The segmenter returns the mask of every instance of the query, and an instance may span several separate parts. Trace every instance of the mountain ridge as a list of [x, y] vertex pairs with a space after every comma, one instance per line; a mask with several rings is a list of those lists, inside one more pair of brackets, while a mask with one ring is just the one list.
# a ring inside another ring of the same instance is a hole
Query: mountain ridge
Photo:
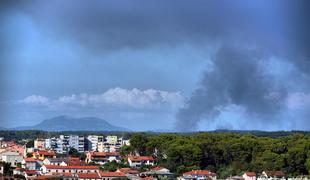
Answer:
[[62, 116], [57, 116], [53, 118], [43, 120], [43, 121], [35, 125], [31, 126], [22, 126], [10, 129], [13, 130], [33, 130], [54, 131], [130, 131], [129, 129], [112, 125], [105, 120], [100, 118], [94, 117], [88, 117], [76, 118], [64, 115], [60, 115]]

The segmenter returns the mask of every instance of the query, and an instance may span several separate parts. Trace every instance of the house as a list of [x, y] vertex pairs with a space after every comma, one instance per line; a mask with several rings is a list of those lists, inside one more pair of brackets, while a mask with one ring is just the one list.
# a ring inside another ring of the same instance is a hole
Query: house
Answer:
[[215, 173], [205, 170], [192, 170], [194, 171], [187, 172], [182, 175], [184, 176], [177, 178], [180, 180], [202, 180], [209, 179], [216, 180], [217, 177]]
[[155, 161], [153, 157], [151, 156], [129, 156], [128, 159], [128, 163], [130, 167], [139, 167], [147, 165], [153, 166], [155, 165]]
[[158, 178], [163, 179], [161, 178], [168, 179], [172, 179], [174, 178], [174, 174], [169, 172], [171, 171], [170, 170], [162, 167], [157, 166], [152, 168], [151, 167], [150, 171], [143, 172], [139, 175], [142, 177], [149, 177]]
[[231, 177], [227, 177], [226, 180], [243, 180], [245, 179], [241, 176], [229, 176]]
[[4, 174], [4, 168], [3, 164], [0, 164], [0, 175], [3, 174]]
[[45, 139], [38, 139], [34, 140], [34, 148], [37, 149], [45, 149]]
[[22, 168], [24, 168], [30, 170], [39, 170], [43, 163], [42, 161], [37, 159], [31, 158], [24, 158], [22, 162]]
[[16, 152], [9, 151], [5, 151], [5, 152], [0, 153], [0, 161], [3, 161], [7, 163], [10, 163], [12, 167], [16, 167], [18, 163], [21, 163], [23, 159], [23, 157], [20, 153]]
[[121, 158], [120, 154], [117, 152], [88, 152], [86, 155], [86, 163], [95, 162], [93, 163], [101, 164], [101, 165], [106, 163], [109, 162], [115, 161], [120, 162]]
[[47, 165], [51, 165], [66, 166], [82, 166], [86, 165], [86, 163], [82, 161], [78, 158], [72, 157], [68, 157], [70, 158], [46, 158], [43, 162], [43, 164]]
[[43, 165], [40, 169], [41, 173], [44, 174], [62, 173], [92, 173], [100, 171], [98, 170], [100, 169], [96, 166], [66, 166], [48, 165]]
[[24, 175], [26, 178], [27, 179], [29, 179], [36, 178], [39, 173], [38, 171], [34, 170], [25, 170]]
[[263, 171], [261, 175], [258, 179], [263, 180], [280, 180], [285, 179], [285, 175], [283, 171]]
[[63, 163], [65, 159], [63, 158], [46, 158], [43, 160], [43, 164], [46, 165], [58, 165], [58, 166], [62, 164]]
[[42, 160], [42, 161], [46, 158], [54, 158], [56, 157], [56, 153], [52, 151], [37, 151], [32, 153], [33, 158]]
[[101, 172], [99, 173], [100, 175], [102, 180], [106, 180], [117, 179], [127, 179], [127, 177], [124, 173], [120, 172]]
[[83, 166], [88, 165], [83, 161], [79, 159], [81, 158], [75, 157], [68, 157], [70, 158], [65, 158], [63, 163], [59, 165], [75, 166]]
[[254, 172], [246, 172], [241, 176], [245, 179], [243, 180], [256, 180], [256, 173]]
[[79, 180], [101, 180], [100, 174], [98, 173], [77, 173], [76, 176]]
[[140, 172], [139, 171], [139, 170], [131, 168], [121, 168], [117, 170], [117, 172], [121, 172], [127, 175], [128, 174], [134, 175], [138, 176]]

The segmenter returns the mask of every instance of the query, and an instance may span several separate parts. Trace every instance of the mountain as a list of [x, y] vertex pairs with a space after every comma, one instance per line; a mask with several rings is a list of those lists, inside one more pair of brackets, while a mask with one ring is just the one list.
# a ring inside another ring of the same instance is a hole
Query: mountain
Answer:
[[14, 128], [14, 130], [34, 130], [53, 131], [129, 131], [128, 129], [112, 125], [106, 121], [102, 119], [94, 117], [76, 118], [71, 117], [67, 116], [60, 116], [45, 120], [38, 124], [33, 126], [25, 126]]

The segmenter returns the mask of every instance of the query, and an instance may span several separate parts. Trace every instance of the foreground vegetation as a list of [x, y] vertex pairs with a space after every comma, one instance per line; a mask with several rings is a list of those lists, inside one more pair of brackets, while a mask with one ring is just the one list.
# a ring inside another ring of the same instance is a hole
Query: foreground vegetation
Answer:
[[310, 135], [306, 134], [294, 134], [279, 138], [259, 137], [249, 134], [223, 133], [201, 133], [189, 135], [171, 134], [165, 134], [153, 135], [141, 133], [132, 135], [131, 140], [131, 146], [124, 146], [121, 153], [125, 155], [133, 152], [137, 152], [141, 155], [155, 155], [159, 164], [166, 167], [175, 172], [180, 173], [194, 169], [207, 169], [217, 173], [220, 178], [226, 177], [233, 175], [240, 174], [245, 171], [261, 172], [264, 170], [281, 170], [285, 172], [287, 176], [291, 176], [308, 175], [310, 170]]
[[[16, 140], [21, 142], [28, 142], [27, 145], [34, 139], [39, 138], [45, 138], [57, 136], [61, 134], [76, 134], [81, 135], [98, 134], [103, 135], [112, 134], [125, 137], [130, 138], [131, 146], [123, 146], [120, 153], [124, 156], [134, 153], [142, 155], [151, 155], [156, 156], [158, 164], [165, 167], [178, 174], [195, 169], [207, 169], [217, 173], [220, 178], [227, 177], [231, 175], [238, 175], [245, 171], [261, 172], [265, 170], [281, 170], [285, 172], [288, 177], [292, 176], [309, 175], [310, 171], [310, 136], [309, 132], [288, 132], [284, 131], [274, 132], [252, 131], [235, 131], [231, 132], [225, 131], [218, 131], [206, 133], [205, 132], [197, 133], [184, 133], [180, 134], [172, 133], [138, 133], [128, 132], [124, 133], [116, 132], [55, 132], [33, 131], [0, 131], [0, 137], [4, 137], [7, 140]], [[106, 170], [114, 169], [125, 166], [124, 162], [123, 164], [109, 164], [102, 168]], [[29, 140], [22, 141], [24, 138]]]

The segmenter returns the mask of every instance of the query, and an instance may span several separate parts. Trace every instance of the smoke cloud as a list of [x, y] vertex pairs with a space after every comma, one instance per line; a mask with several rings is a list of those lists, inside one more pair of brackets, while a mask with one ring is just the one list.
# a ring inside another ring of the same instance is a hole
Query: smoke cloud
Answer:
[[[197, 89], [194, 91], [184, 107], [180, 109], [176, 116], [177, 119], [176, 128], [181, 131], [193, 131], [198, 129], [198, 125], [206, 119], [211, 124], [216, 122], [226, 107], [233, 106], [241, 107], [244, 111], [244, 117], [252, 124], [251, 128], [255, 129], [256, 125], [261, 124], [265, 124], [265, 126], [279, 124], [290, 124], [290, 129], [298, 129], [309, 130], [309, 118], [310, 111], [309, 104], [303, 103], [302, 107], [292, 110], [287, 105], [288, 96], [298, 90], [304, 93], [309, 93], [310, 65], [310, 49], [309, 31], [310, 23], [306, 20], [309, 16], [309, 12], [306, 7], [310, 3], [303, 1], [293, 4], [286, 1], [286, 6], [282, 10], [286, 15], [280, 13], [282, 17], [276, 20], [286, 19], [287, 32], [280, 31], [281, 28], [275, 24], [274, 28], [279, 30], [280, 38], [265, 36], [262, 34], [269, 34], [269, 29], [265, 32], [252, 33], [252, 38], [247, 40], [240, 38], [234, 42], [229, 39], [222, 39], [222, 44], [216, 54], [211, 60], [213, 65], [211, 69], [204, 73]], [[284, 78], [280, 80], [277, 74], [267, 73], [278, 67], [266, 68], [265, 64], [269, 62], [273, 57], [277, 57], [283, 63], [287, 63], [294, 69]], [[276, 42], [270, 42], [271, 37]], [[234, 44], [238, 41], [238, 47]]]

